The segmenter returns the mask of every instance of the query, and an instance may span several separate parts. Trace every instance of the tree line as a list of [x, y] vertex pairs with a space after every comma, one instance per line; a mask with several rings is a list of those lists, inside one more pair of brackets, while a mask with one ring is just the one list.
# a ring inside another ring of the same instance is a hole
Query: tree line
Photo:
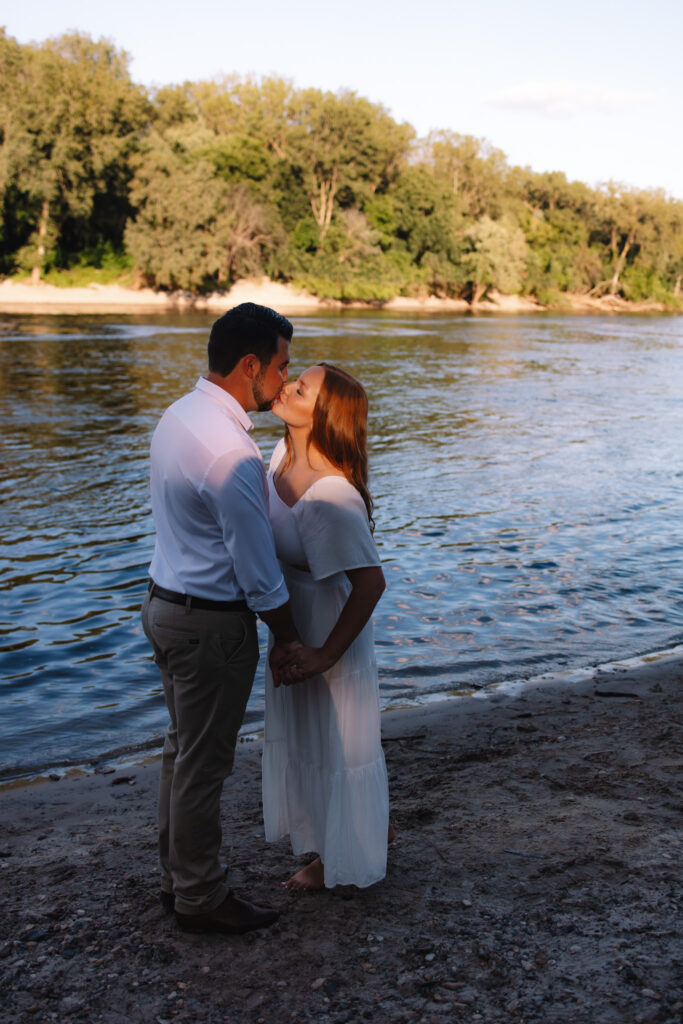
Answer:
[[286, 79], [230, 77], [147, 90], [131, 81], [126, 55], [111, 44], [76, 32], [39, 44], [22, 45], [2, 31], [0, 41], [0, 274], [30, 274], [33, 281], [78, 267], [106, 269], [157, 288], [201, 292], [227, 287], [239, 278], [264, 274], [337, 299], [385, 300], [395, 295], [460, 297], [476, 303], [491, 290], [533, 296], [545, 305], [559, 304], [564, 292], [658, 300], [674, 308], [680, 303], [683, 272], [683, 203], [658, 190], [641, 190], [612, 183], [594, 189], [559, 172], [541, 173], [509, 164], [504, 154], [485, 140], [442, 130], [418, 140], [411, 125], [397, 123], [384, 107], [347, 90], [335, 93], [296, 88]]

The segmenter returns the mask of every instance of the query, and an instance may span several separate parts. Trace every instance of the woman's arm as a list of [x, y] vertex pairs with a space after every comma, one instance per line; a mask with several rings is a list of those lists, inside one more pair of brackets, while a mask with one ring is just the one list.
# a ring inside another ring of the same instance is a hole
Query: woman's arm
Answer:
[[277, 684], [282, 683], [288, 685], [329, 670], [341, 657], [366, 625], [386, 586], [382, 569], [376, 566], [347, 570], [346, 574], [351, 584], [352, 589], [337, 621], [322, 647], [317, 648], [302, 646], [287, 652], [277, 666]]

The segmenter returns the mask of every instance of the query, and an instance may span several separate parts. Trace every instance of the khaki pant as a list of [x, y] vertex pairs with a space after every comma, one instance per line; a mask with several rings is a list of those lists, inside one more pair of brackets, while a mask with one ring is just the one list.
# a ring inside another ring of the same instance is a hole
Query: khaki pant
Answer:
[[219, 858], [221, 842], [220, 799], [224, 780], [232, 770], [237, 734], [242, 723], [259, 657], [255, 615], [249, 611], [231, 612], [190, 609], [147, 595], [142, 608], [143, 629], [153, 648], [161, 674], [170, 721], [163, 748], [158, 810], [161, 888], [176, 895], [176, 910], [189, 914], [207, 912], [218, 906], [228, 894]]

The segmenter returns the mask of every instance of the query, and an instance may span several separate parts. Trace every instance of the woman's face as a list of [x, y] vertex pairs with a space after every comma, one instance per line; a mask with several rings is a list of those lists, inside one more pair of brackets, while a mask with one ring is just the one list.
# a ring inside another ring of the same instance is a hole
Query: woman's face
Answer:
[[290, 381], [286, 383], [272, 407], [272, 412], [292, 428], [303, 427], [311, 428], [313, 421], [313, 413], [319, 392], [323, 382], [325, 374], [324, 368], [320, 366], [312, 366], [303, 372], [296, 381]]

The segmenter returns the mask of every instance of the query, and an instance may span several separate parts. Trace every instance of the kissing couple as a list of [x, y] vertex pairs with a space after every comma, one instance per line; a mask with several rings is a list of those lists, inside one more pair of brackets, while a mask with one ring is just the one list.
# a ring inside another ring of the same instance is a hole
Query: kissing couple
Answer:
[[[323, 889], [340, 884], [366, 887], [384, 878], [390, 838], [387, 772], [381, 745], [379, 700], [371, 615], [386, 585], [373, 537], [372, 501], [367, 486], [367, 395], [359, 382], [343, 370], [325, 363], [310, 366], [294, 381], [287, 380], [293, 325], [271, 308], [243, 302], [213, 323], [208, 344], [208, 371], [191, 392], [171, 404], [158, 423], [151, 444], [151, 498], [156, 537], [148, 590], [142, 609], [142, 624], [161, 674], [169, 719], [162, 755], [158, 818], [162, 903], [183, 930], [239, 933], [273, 924], [279, 912], [253, 904], [229, 890], [221, 860], [220, 799], [225, 778], [232, 770], [235, 747], [259, 660], [256, 619], [263, 619], [269, 630], [262, 788], [266, 841], [289, 835], [294, 855], [315, 852], [315, 859], [283, 884], [291, 889]], [[249, 438], [251, 412], [269, 410], [284, 423], [284, 435], [273, 452], [267, 476], [259, 447]]]

